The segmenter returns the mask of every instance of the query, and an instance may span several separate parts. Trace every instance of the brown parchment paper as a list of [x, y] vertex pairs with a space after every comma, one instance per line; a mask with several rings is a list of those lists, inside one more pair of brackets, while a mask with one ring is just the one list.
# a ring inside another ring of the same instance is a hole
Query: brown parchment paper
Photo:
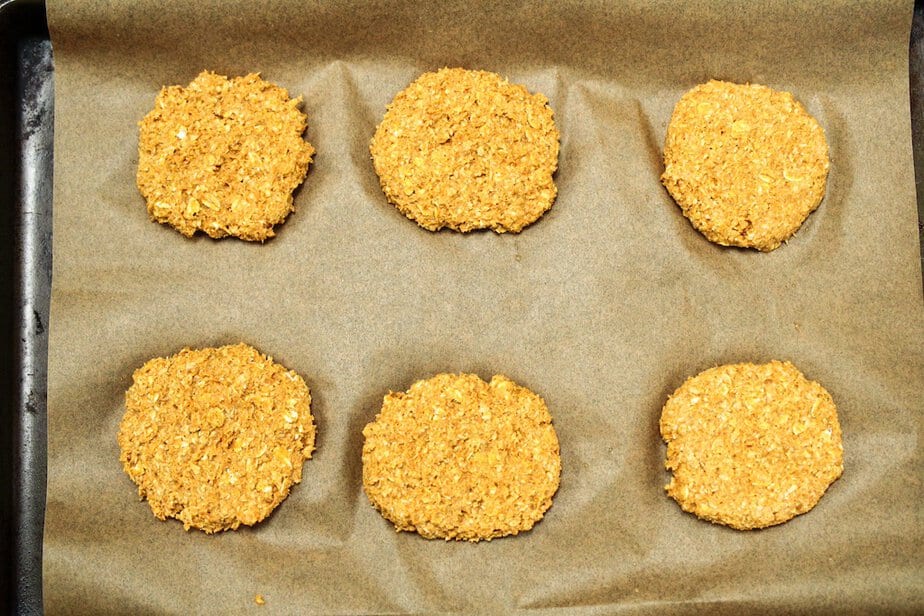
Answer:
[[[924, 330], [910, 135], [907, 60], [911, 2], [439, 2], [52, 2], [48, 8], [56, 65], [54, 264], [50, 353], [48, 489], [43, 590], [48, 613], [392, 613], [552, 611], [562, 607], [588, 613], [923, 610], [920, 428]], [[299, 485], [271, 518], [253, 529], [210, 536], [155, 519], [119, 466], [116, 433], [132, 371], [154, 355], [244, 340], [303, 375], [312, 389], [319, 445]], [[361, 429], [377, 412], [384, 394], [441, 371], [501, 373], [545, 396], [561, 441], [564, 474], [552, 509], [530, 533], [476, 545], [430, 541], [394, 530], [369, 504], [361, 488]], [[449, 65], [492, 70], [549, 96], [562, 135], [557, 204], [521, 235], [428, 233], [386, 204], [368, 156], [368, 142], [390, 99], [421, 72]], [[686, 377], [718, 363], [789, 359], [833, 393], [844, 431], [845, 471], [812, 512], [766, 531], [740, 532], [698, 521], [667, 498], [658, 420], [664, 400]], [[303, 98], [316, 160], [296, 198], [297, 210], [266, 245], [186, 237], [149, 221], [134, 182], [138, 123], [163, 84], [185, 84], [206, 68], [234, 76], [255, 70]], [[685, 90], [711, 77], [762, 83], [792, 91], [825, 128], [833, 158], [826, 199], [789, 244], [770, 254], [716, 247], [695, 232], [659, 183], [661, 147], [672, 107]]]

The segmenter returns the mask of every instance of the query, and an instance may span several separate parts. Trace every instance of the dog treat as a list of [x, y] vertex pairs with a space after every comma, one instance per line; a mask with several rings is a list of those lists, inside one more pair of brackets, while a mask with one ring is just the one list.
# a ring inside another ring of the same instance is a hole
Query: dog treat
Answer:
[[791, 94], [760, 85], [744, 85], [712, 80], [687, 92], [676, 105], [668, 127], [664, 153], [665, 168], [661, 180], [692, 225], [711, 241], [721, 245], [757, 248], [761, 251], [772, 251], [796, 232], [810, 213], [818, 207], [824, 195], [829, 164], [828, 147], [823, 130], [818, 123]]
[[307, 126], [306, 117], [298, 108], [301, 98], [291, 100], [284, 89], [263, 80], [256, 74], [231, 79], [205, 71], [186, 87], [176, 86], [164, 87], [156, 97], [154, 109], [140, 122], [139, 157], [137, 184], [146, 201], [149, 214], [154, 221], [169, 224], [188, 237], [200, 230], [214, 238], [233, 236], [252, 241], [262, 241], [274, 236], [273, 226], [282, 223], [293, 208], [292, 192], [303, 181], [315, 149], [301, 137]]
[[489, 228], [497, 232], [518, 232], [536, 220], [552, 206], [557, 190], [552, 176], [557, 167], [559, 136], [547, 98], [540, 94], [531, 94], [522, 86], [509, 83], [498, 75], [489, 72], [445, 68], [436, 72], [424, 73], [394, 98], [374, 135], [370, 147], [375, 169], [386, 197], [400, 211], [426, 229], [435, 231], [445, 227], [461, 232]]
[[485, 540], [530, 530], [550, 506], [559, 484], [561, 465], [558, 440], [547, 407], [540, 396], [502, 376], [494, 376], [489, 384], [472, 374], [442, 374], [414, 383], [406, 393], [388, 393], [378, 416], [364, 428], [363, 465], [363, 486], [372, 504], [400, 531], [415, 531], [424, 537], [474, 541]]
[[126, 410], [117, 436], [124, 470], [138, 486], [139, 496], [147, 499], [155, 516], [162, 520], [171, 517], [182, 521], [186, 529], [195, 528], [211, 533], [253, 525], [267, 517], [287, 496], [292, 486], [300, 482], [303, 462], [311, 457], [315, 439], [315, 428], [310, 410], [310, 392], [303, 379], [244, 343], [217, 348], [185, 349], [172, 357], [151, 359], [134, 373], [133, 384], [126, 393]]
[[792, 363], [774, 361], [761, 365], [747, 363], [726, 365], [707, 370], [689, 379], [670, 396], [662, 411], [660, 430], [667, 447], [666, 469], [673, 471], [673, 477], [666, 487], [667, 492], [683, 509], [705, 520], [743, 530], [761, 528], [782, 523], [813, 508], [829, 486], [843, 472], [843, 451], [836, 407], [829, 393], [819, 383], [808, 380]]

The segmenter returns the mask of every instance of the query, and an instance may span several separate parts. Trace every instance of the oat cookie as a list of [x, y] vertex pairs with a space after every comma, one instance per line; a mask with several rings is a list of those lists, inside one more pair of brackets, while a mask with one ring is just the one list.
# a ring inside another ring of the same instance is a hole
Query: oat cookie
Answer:
[[829, 393], [819, 384], [809, 380], [790, 362], [773, 361], [762, 365], [743, 363], [715, 367], [689, 379], [672, 394], [663, 408], [660, 424], [661, 435], [667, 444], [666, 468], [673, 471], [673, 477], [666, 487], [667, 492], [686, 511], [706, 520], [742, 530], [760, 528], [782, 523], [813, 508], [831, 483], [841, 475], [843, 468], [843, 451], [836, 407]]
[[552, 177], [557, 167], [559, 136], [547, 98], [541, 94], [530, 94], [523, 86], [510, 83], [491, 72], [444, 68], [436, 72], [424, 73], [393, 99], [369, 146], [384, 194], [397, 209], [426, 229], [435, 231], [445, 227], [461, 232], [489, 228], [497, 232], [518, 232], [536, 220], [552, 206], [558, 191]]
[[415, 531], [424, 537], [476, 541], [518, 533], [531, 529], [549, 507], [559, 484], [561, 465], [558, 439], [545, 403], [538, 395], [502, 376], [494, 376], [489, 384], [472, 374], [442, 374], [414, 383], [406, 393], [388, 393], [378, 416], [364, 428], [363, 465], [363, 486], [372, 504], [401, 531]]
[[164, 87], [156, 98], [154, 109], [140, 122], [139, 157], [137, 184], [146, 201], [150, 217], [157, 222], [170, 224], [184, 235], [191, 236], [199, 229], [214, 238], [233, 236], [252, 241], [262, 241], [275, 235], [273, 227], [282, 222], [293, 209], [292, 192], [303, 181], [315, 149], [301, 137], [307, 126], [305, 115], [298, 109], [301, 99], [290, 99], [284, 89], [263, 80], [255, 73], [232, 79], [205, 71], [186, 87], [176, 86]]
[[300, 482], [303, 462], [312, 456], [316, 432], [310, 409], [310, 392], [302, 378], [245, 344], [195, 350], [185, 349], [172, 357], [151, 359], [134, 373], [133, 384], [126, 393], [126, 410], [117, 436], [124, 470], [138, 486], [139, 496], [147, 499], [155, 516], [163, 520], [171, 516], [183, 522], [185, 529], [196, 528], [209, 533], [253, 525], [265, 518], [285, 499], [293, 485]]
[[824, 132], [818, 123], [791, 94], [755, 84], [745, 85], [714, 80], [691, 89], [677, 103], [669, 124], [664, 151], [665, 169], [660, 179], [691, 223], [712, 242], [727, 246], [751, 247], [763, 251], [773, 250], [795, 233], [809, 214], [818, 207], [824, 195], [829, 164], [828, 148]]

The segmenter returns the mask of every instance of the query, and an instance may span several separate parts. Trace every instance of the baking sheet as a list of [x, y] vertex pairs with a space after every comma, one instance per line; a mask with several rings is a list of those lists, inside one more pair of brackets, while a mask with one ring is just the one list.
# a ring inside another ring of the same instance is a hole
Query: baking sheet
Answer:
[[41, 563], [46, 482], [46, 412], [47, 332], [51, 286], [51, 236], [53, 116], [53, 61], [43, 4], [34, 0], [18, 0], [0, 5], [0, 120], [0, 209], [4, 221], [0, 225], [0, 277], [5, 283], [0, 309], [4, 325], [0, 334], [4, 367], [0, 379], [0, 562], [0, 613], [14, 613], [26, 616], [41, 613]]
[[[908, 112], [907, 46], [912, 6], [903, 2], [817, 7], [811, 3], [546, 3], [284, 3], [234, 2], [189, 4], [51, 2], [48, 18], [56, 55], [54, 266], [49, 359], [49, 472], [44, 563], [45, 606], [49, 613], [199, 612], [352, 613], [582, 609], [589, 613], [742, 609], [923, 609], [920, 426], [924, 328]], [[209, 536], [155, 520], [120, 467], [115, 435], [132, 371], [151, 356], [243, 339], [304, 376], [312, 389], [319, 447], [300, 484], [272, 517], [254, 529]], [[361, 428], [373, 418], [385, 393], [447, 369], [508, 376], [545, 396], [562, 445], [562, 485], [545, 519], [527, 534], [477, 545], [437, 542], [398, 533], [370, 507], [361, 489]], [[386, 203], [369, 160], [368, 142], [391, 97], [421, 72], [447, 65], [494, 70], [549, 97], [562, 135], [557, 202], [550, 212], [518, 236], [424, 232]], [[699, 521], [664, 496], [663, 447], [656, 431], [660, 406], [685, 377], [720, 362], [789, 359], [833, 393], [844, 430], [845, 472], [812, 512], [779, 527], [745, 534]], [[296, 199], [297, 210], [266, 245], [186, 237], [149, 221], [134, 183], [138, 122], [162, 85], [188, 82], [203, 68], [234, 75], [255, 70], [303, 98], [317, 159]], [[826, 199], [789, 244], [770, 254], [714, 247], [691, 228], [659, 183], [661, 146], [672, 106], [686, 89], [711, 77], [757, 82], [792, 91], [825, 128], [833, 158]]]

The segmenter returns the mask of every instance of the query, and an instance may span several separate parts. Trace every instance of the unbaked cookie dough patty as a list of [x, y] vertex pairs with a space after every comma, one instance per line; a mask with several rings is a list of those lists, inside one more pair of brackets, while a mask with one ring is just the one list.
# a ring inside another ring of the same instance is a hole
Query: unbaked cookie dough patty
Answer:
[[163, 520], [171, 516], [183, 522], [185, 529], [196, 528], [210, 533], [258, 523], [286, 498], [292, 486], [300, 482], [303, 462], [311, 457], [315, 439], [315, 428], [310, 410], [310, 392], [303, 379], [246, 344], [238, 344], [218, 348], [186, 349], [171, 357], [152, 359], [133, 373], [133, 384], [125, 395], [126, 410], [117, 436], [124, 470], [138, 486], [139, 496], [147, 499], [155, 516]]
[[552, 176], [558, 166], [559, 136], [548, 101], [542, 94], [531, 94], [521, 85], [511, 84], [495, 73], [454, 68], [445, 68], [435, 72], [424, 73], [393, 99], [370, 144], [374, 166], [387, 199], [404, 214], [428, 230], [435, 231], [445, 227], [461, 232], [489, 228], [497, 232], [518, 232], [536, 220], [552, 206], [557, 190]]
[[813, 508], [829, 486], [843, 472], [843, 451], [836, 407], [829, 393], [819, 384], [809, 380], [790, 362], [774, 361], [760, 365], [746, 363], [726, 365], [709, 369], [689, 379], [670, 396], [662, 411], [659, 430], [667, 446], [666, 469], [673, 471], [673, 477], [666, 487], [667, 492], [686, 511], [706, 520], [743, 530], [761, 528], [782, 523]]
[[476, 541], [529, 531], [551, 505], [559, 483], [561, 467], [558, 439], [547, 407], [540, 396], [502, 376], [494, 376], [488, 384], [473, 374], [442, 374], [414, 383], [406, 393], [389, 393], [384, 399], [381, 411], [363, 431], [365, 440], [362, 452], [364, 489], [372, 504], [400, 531], [415, 531], [424, 537]]
[[137, 183], [152, 220], [171, 225], [184, 235], [192, 237], [198, 229], [214, 238], [235, 236], [245, 240], [262, 241], [274, 236], [274, 226], [284, 221], [293, 208], [292, 192], [303, 181], [315, 149], [301, 137], [307, 126], [305, 114], [298, 109], [301, 99], [290, 99], [285, 89], [263, 80], [255, 73], [232, 79], [205, 71], [186, 87], [172, 86], [163, 88], [156, 98], [154, 109], [140, 122], [139, 153]]
[[829, 165], [828, 148], [824, 132], [818, 123], [791, 94], [755, 84], [745, 85], [713, 80], [687, 91], [676, 105], [668, 127], [664, 153], [665, 169], [660, 179], [695, 228], [711, 241], [721, 245], [755, 248], [762, 251], [772, 251], [795, 233], [809, 214], [817, 208], [824, 196]]

